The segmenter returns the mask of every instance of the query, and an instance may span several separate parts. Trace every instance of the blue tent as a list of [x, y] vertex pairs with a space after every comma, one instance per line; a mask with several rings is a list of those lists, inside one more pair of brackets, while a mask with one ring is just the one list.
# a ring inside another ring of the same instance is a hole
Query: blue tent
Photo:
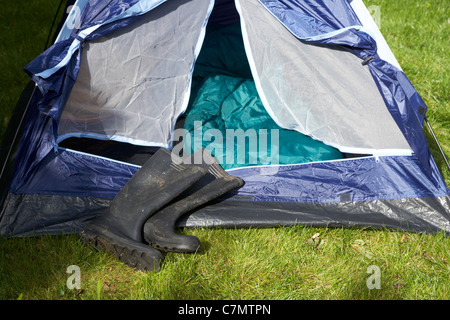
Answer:
[[[11, 146], [5, 149], [1, 180], [0, 235], [6, 236], [80, 232], [86, 222], [103, 211], [127, 181], [158, 148], [177, 149], [175, 128], [184, 128], [184, 139], [196, 133], [196, 120], [211, 130], [220, 121], [223, 130], [241, 128], [248, 140], [250, 128], [278, 130], [280, 139], [276, 150], [282, 153], [276, 162], [240, 164], [223, 168], [246, 182], [243, 187], [183, 217], [180, 227], [269, 227], [282, 225], [343, 226], [403, 229], [417, 232], [443, 230], [450, 233], [450, 192], [431, 155], [423, 130], [427, 106], [401, 69], [361, 0], [288, 0], [282, 1], [260, 0], [210, 1], [202, 0], [77, 0], [62, 25], [53, 45], [24, 68], [35, 83], [24, 91], [24, 101], [19, 103], [20, 116], [11, 120]], [[214, 104], [222, 109], [204, 109]], [[206, 111], [211, 121], [205, 122]]]

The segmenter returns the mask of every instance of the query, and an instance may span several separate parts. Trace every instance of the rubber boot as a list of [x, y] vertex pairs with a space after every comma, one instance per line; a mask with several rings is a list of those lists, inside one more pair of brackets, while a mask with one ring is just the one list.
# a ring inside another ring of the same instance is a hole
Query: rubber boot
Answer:
[[196, 252], [201, 246], [200, 240], [194, 236], [176, 234], [176, 222], [182, 215], [189, 212], [234, 189], [241, 187], [244, 183], [242, 179], [229, 175], [214, 159], [210, 154], [205, 151], [202, 157], [206, 157], [209, 164], [204, 162], [200, 165], [209, 171], [208, 173], [181, 195], [179, 200], [172, 203], [151, 216], [144, 225], [144, 238], [146, 242], [162, 251], [186, 253]]
[[134, 174], [118, 193], [104, 213], [90, 222], [79, 235], [83, 243], [97, 247], [115, 255], [119, 260], [136, 269], [147, 271], [159, 271], [164, 258], [160, 252], [144, 243], [142, 235], [144, 223], [149, 217], [179, 195], [206, 174], [206, 170], [198, 166], [177, 164], [172, 161], [170, 151], [161, 148]]

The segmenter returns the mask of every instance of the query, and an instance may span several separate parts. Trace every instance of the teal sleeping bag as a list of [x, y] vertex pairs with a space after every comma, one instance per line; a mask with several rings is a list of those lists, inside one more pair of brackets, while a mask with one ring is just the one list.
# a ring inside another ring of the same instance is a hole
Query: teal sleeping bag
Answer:
[[296, 131], [284, 129], [277, 125], [267, 112], [262, 103], [251, 75], [243, 44], [239, 24], [228, 27], [210, 30], [207, 34], [194, 70], [191, 100], [185, 115], [183, 147], [186, 151], [194, 152], [200, 148], [205, 148], [215, 157], [224, 169], [228, 169], [247, 166], [279, 164], [293, 164], [338, 159], [342, 158], [341, 152], [334, 148], [301, 133]]

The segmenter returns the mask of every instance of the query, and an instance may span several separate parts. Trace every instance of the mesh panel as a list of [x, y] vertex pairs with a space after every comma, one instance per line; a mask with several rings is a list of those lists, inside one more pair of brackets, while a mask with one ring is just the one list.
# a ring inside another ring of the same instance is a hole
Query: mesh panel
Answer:
[[238, 1], [244, 30], [244, 39], [259, 93], [268, 112], [281, 127], [299, 131], [345, 152], [387, 154], [411, 154], [410, 147], [387, 109], [367, 66], [363, 66], [360, 59], [348, 52], [321, 46], [307, 44], [297, 39], [256, 0]]
[[69, 136], [80, 136], [121, 141], [144, 145], [166, 146], [170, 144], [172, 131], [177, 118], [184, 110], [188, 99], [190, 75], [195, 55], [198, 51], [198, 43], [202, 33], [204, 22], [210, 10], [210, 2], [202, 0], [183, 1], [167, 1], [142, 17], [135, 23], [106, 36], [85, 44], [80, 71], [75, 85], [64, 110], [58, 131], [61, 140]]

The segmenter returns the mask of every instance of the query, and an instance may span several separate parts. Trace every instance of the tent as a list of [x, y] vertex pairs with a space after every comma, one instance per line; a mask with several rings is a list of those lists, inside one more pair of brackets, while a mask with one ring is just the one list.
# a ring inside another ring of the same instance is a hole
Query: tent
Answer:
[[270, 227], [295, 225], [388, 228], [421, 232], [450, 231], [450, 192], [430, 153], [423, 130], [427, 107], [402, 70], [361, 0], [284, 0], [177, 0], [77, 0], [61, 24], [53, 45], [24, 68], [34, 82], [25, 89], [10, 123], [2, 152], [0, 212], [0, 236], [16, 236], [80, 232], [87, 221], [102, 213], [122, 187], [159, 148], [188, 152], [201, 147], [208, 149], [229, 173], [244, 179], [244, 186], [184, 216], [177, 224], [181, 227]]

